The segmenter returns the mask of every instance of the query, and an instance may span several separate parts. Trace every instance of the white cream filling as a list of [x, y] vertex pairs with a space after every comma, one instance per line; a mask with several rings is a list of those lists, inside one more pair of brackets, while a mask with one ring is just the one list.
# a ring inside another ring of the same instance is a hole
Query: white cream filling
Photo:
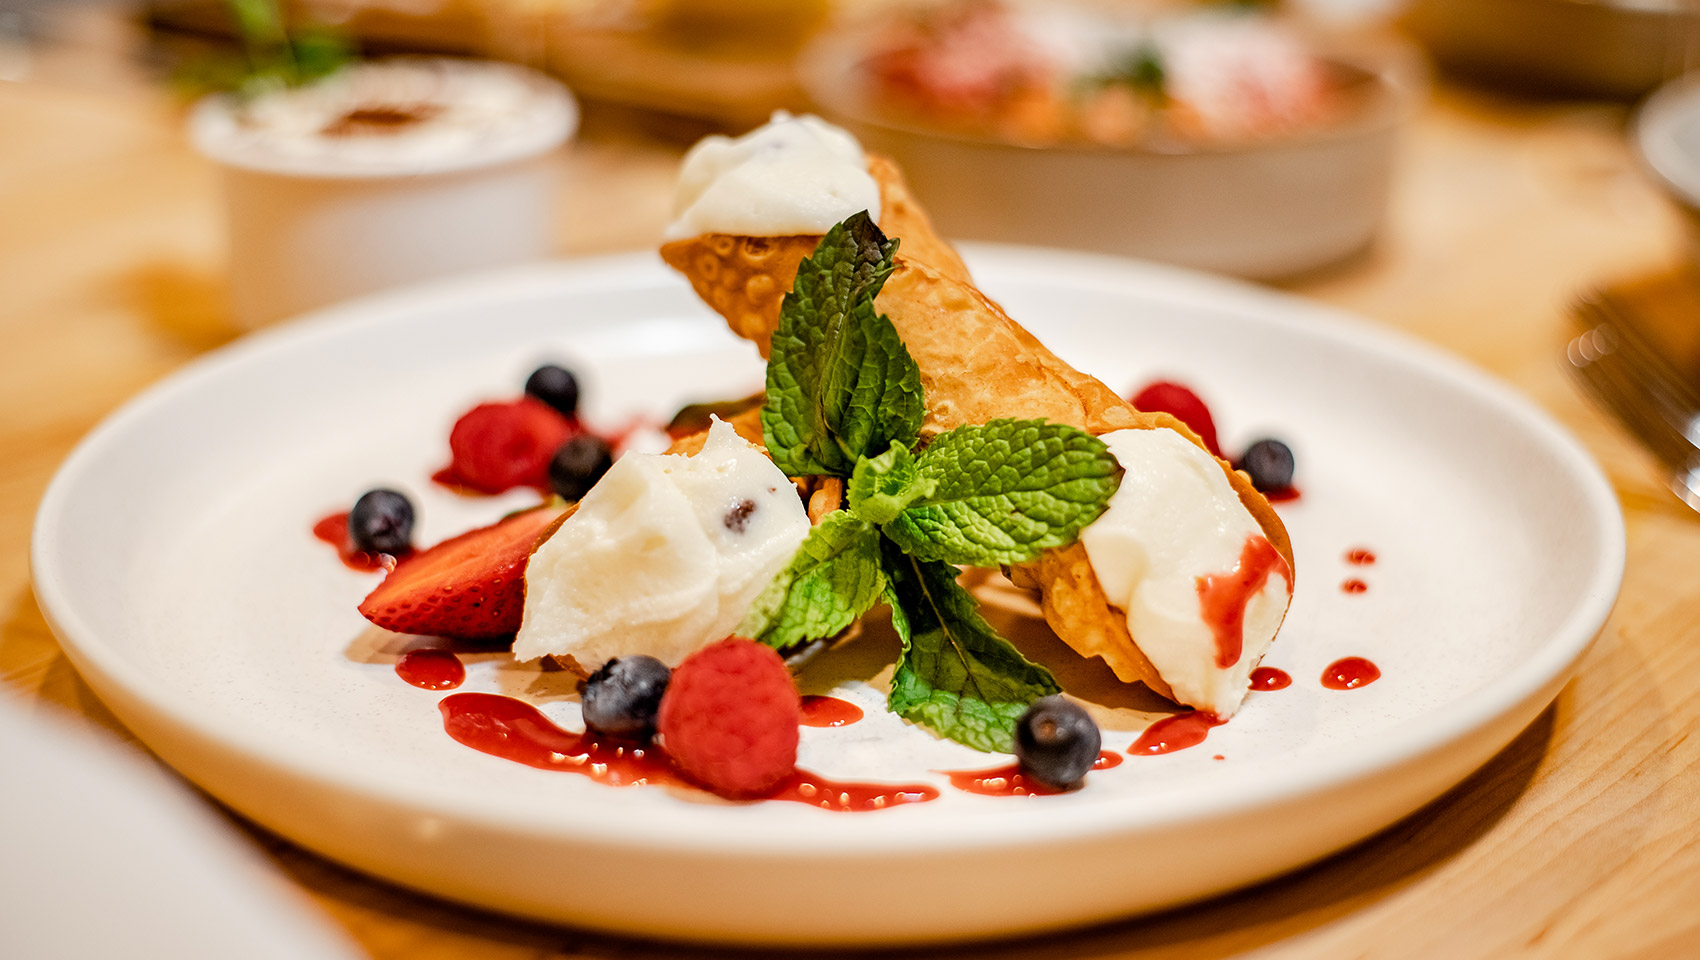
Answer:
[[1264, 538], [1259, 524], [1241, 502], [1216, 459], [1174, 431], [1129, 429], [1100, 436], [1127, 472], [1106, 513], [1084, 530], [1080, 538], [1108, 600], [1125, 613], [1131, 635], [1181, 703], [1228, 718], [1238, 709], [1248, 690], [1250, 674], [1269, 647], [1284, 618], [1291, 594], [1290, 576], [1279, 567], [1245, 604], [1241, 654], [1229, 667], [1218, 666], [1216, 632], [1205, 618], [1199, 587], [1201, 577], [1229, 574], [1238, 567], [1249, 538]]
[[779, 110], [767, 124], [741, 137], [709, 136], [693, 146], [685, 156], [675, 192], [672, 221], [663, 234], [668, 242], [713, 233], [746, 236], [818, 235], [857, 212], [867, 210], [877, 223], [880, 207], [880, 187], [867, 170], [863, 150], [851, 134], [814, 116], [792, 116]]
[[790, 560], [810, 529], [808, 518], [794, 486], [767, 457], [716, 418], [703, 449], [694, 456], [630, 453], [621, 458], [584, 498], [576, 512], [532, 555], [527, 567], [524, 618], [512, 649], [517, 659], [568, 655], [589, 670], [621, 654], [649, 654], [673, 666], [699, 647], [729, 635], [762, 590]]

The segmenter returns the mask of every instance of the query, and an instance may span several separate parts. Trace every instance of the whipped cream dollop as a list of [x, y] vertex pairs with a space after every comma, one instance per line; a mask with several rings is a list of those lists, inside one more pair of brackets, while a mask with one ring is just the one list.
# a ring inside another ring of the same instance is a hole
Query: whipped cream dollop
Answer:
[[851, 134], [812, 115], [795, 116], [779, 110], [767, 124], [741, 137], [709, 136], [692, 147], [685, 157], [675, 192], [672, 221], [663, 234], [668, 242], [713, 233], [747, 236], [817, 235], [857, 212], [867, 210], [877, 223], [880, 206], [880, 187], [867, 170], [863, 150]]
[[795, 486], [760, 450], [739, 436], [731, 425], [715, 419], [702, 450], [694, 456], [629, 453], [617, 461], [553, 535], [538, 547], [527, 565], [524, 616], [512, 650], [522, 661], [546, 655], [569, 656], [592, 671], [614, 656], [643, 653], [673, 665], [704, 644], [728, 636], [763, 589], [791, 559], [811, 527]]
[[1237, 495], [1216, 459], [1172, 429], [1119, 430], [1101, 436], [1127, 473], [1105, 513], [1079, 536], [1108, 600], [1126, 614], [1130, 634], [1181, 702], [1225, 719], [1237, 710], [1248, 691], [1250, 674], [1269, 647], [1284, 618], [1291, 596], [1291, 571]]
[[303, 176], [356, 177], [426, 174], [493, 165], [532, 156], [557, 146], [577, 128], [577, 107], [562, 85], [536, 71], [510, 64], [446, 58], [400, 57], [354, 63], [301, 87], [273, 89], [249, 98], [215, 96], [202, 101], [190, 125], [198, 149], [232, 166]]

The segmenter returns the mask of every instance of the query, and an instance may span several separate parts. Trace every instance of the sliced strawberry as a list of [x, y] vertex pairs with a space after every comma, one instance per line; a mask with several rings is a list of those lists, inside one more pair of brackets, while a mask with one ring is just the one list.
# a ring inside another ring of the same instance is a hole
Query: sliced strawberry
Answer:
[[528, 397], [512, 402], [479, 404], [458, 419], [449, 436], [452, 464], [439, 475], [447, 482], [487, 494], [499, 493], [521, 485], [548, 489], [548, 464], [564, 442], [579, 431], [576, 422], [543, 403]]
[[401, 562], [359, 606], [360, 613], [376, 625], [395, 632], [441, 636], [456, 639], [487, 639], [513, 634], [520, 627], [524, 600], [523, 573], [533, 549], [564, 511], [553, 506], [543, 506], [509, 516], [494, 525], [476, 529], [440, 543]]

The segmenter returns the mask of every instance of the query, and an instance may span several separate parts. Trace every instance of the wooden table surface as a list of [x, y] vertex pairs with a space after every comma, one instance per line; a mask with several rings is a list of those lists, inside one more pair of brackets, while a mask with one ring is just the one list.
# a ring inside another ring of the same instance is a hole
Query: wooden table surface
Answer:
[[[1320, 864], [1250, 890], [1150, 918], [1015, 943], [920, 951], [919, 955], [1191, 958], [1246, 953], [1279, 957], [1700, 956], [1700, 738], [1688, 737], [1700, 721], [1700, 519], [1665, 490], [1650, 459], [1574, 392], [1556, 359], [1568, 334], [1564, 305], [1583, 286], [1667, 265], [1682, 247], [1679, 216], [1638, 170], [1623, 137], [1627, 113], [1619, 107], [1519, 103], [1440, 88], [1405, 140], [1393, 211], [1383, 239], [1364, 257], [1288, 288], [1449, 348], [1511, 383], [1565, 423], [1600, 460], [1618, 492], [1628, 524], [1628, 571], [1614, 619], [1554, 706], [1502, 754], [1457, 789], [1389, 831]], [[94, 19], [29, 63], [0, 54], [0, 667], [6, 693], [42, 710], [60, 708], [130, 740], [62, 655], [30, 591], [27, 550], [34, 509], [54, 470], [83, 433], [137, 391], [232, 336], [223, 315], [219, 208], [215, 171], [184, 144], [179, 107], [126, 63], [130, 39], [113, 23]], [[401, 892], [249, 830], [302, 889], [375, 958], [734, 957], [739, 951], [654, 945], [510, 920]], [[572, 189], [560, 212], [563, 253], [648, 248], [663, 222], [678, 146], [652, 140], [631, 123], [597, 123], [559, 164]]]

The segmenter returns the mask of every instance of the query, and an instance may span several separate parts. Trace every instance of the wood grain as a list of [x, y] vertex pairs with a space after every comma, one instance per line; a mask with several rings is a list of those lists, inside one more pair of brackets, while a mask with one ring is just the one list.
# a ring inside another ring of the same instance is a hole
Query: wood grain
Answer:
[[[1682, 247], [1680, 217], [1638, 171], [1623, 139], [1624, 111], [1615, 108], [1519, 104], [1442, 89], [1405, 139], [1393, 215], [1382, 241], [1353, 262], [1286, 286], [1447, 347], [1510, 382], [1564, 422], [1598, 456], [1619, 493], [1629, 526], [1628, 575], [1614, 619], [1560, 699], [1506, 751], [1449, 795], [1367, 843], [1290, 876], [1208, 903], [1144, 919], [1027, 941], [905, 953], [899, 957], [1198, 958], [1250, 953], [1271, 958], [1700, 956], [1700, 737], [1690, 736], [1700, 722], [1700, 519], [1665, 491], [1651, 459], [1576, 394], [1559, 369], [1567, 300], [1581, 287], [1667, 265]], [[0, 674], [8, 695], [78, 715], [127, 738], [61, 655], [28, 588], [27, 547], [33, 511], [54, 469], [78, 438], [124, 399], [232, 334], [224, 321], [215, 172], [182, 143], [178, 107], [123, 66], [123, 37], [104, 34], [104, 47], [43, 56], [24, 82], [0, 82], [0, 443]], [[731, 957], [742, 952], [648, 944], [520, 922], [433, 901], [357, 875], [253, 830], [284, 871], [376, 958]], [[560, 212], [563, 253], [648, 248], [664, 222], [676, 148], [647, 140], [639, 130], [605, 124], [557, 161], [571, 188]]]

